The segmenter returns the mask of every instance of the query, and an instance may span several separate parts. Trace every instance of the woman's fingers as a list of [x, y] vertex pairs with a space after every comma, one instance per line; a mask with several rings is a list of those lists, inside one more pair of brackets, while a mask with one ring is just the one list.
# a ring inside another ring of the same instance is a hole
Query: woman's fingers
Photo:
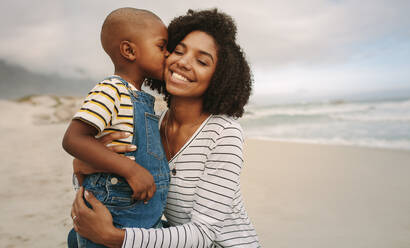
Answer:
[[[98, 138], [98, 141], [104, 144], [104, 145], [108, 145], [109, 144], [115, 140], [122, 139], [130, 136], [130, 133], [126, 132], [112, 132], [114, 133], [110, 133], [102, 137]], [[138, 148], [134, 145], [110, 145], [112, 146], [108, 146], [108, 149], [116, 153], [125, 153], [134, 151]], [[134, 160], [136, 159], [132, 159], [130, 156], [130, 159]]]
[[[72, 213], [73, 222], [74, 230], [80, 235], [97, 243], [103, 244], [104, 242], [103, 238], [107, 236], [107, 234], [116, 229], [114, 228], [112, 217], [108, 209], [97, 199], [94, 196], [91, 192], [86, 191], [81, 186], [77, 193], [73, 204]], [[85, 198], [92, 208], [88, 207], [83, 199], [84, 196]]]
[[128, 158], [135, 161], [135, 157], [133, 156], [127, 156], [127, 158]]
[[74, 215], [77, 216], [75, 221], [80, 220], [82, 215], [92, 214], [92, 209], [88, 208], [85, 203], [83, 199], [84, 189], [83, 187], [79, 187], [81, 188], [77, 191], [75, 199], [73, 205]]
[[98, 138], [97, 140], [105, 145], [109, 144], [110, 143], [115, 140], [120, 139], [126, 138], [126, 137], [130, 136], [130, 133], [126, 132], [113, 132]]
[[70, 215], [73, 221], [73, 224], [75, 224], [75, 219], [78, 218], [74, 216], [78, 216], [74, 213], [77, 211], [74, 210], [75, 206], [74, 208], [74, 204], [73, 202]]
[[78, 199], [80, 198], [82, 201], [82, 195], [83, 187], [81, 187], [77, 190], [76, 195], [74, 201], [72, 205], [71, 217], [74, 219], [74, 216], [78, 216]]
[[103, 219], [108, 223], [112, 223], [112, 218], [111, 214], [107, 208], [107, 207], [102, 204], [91, 192], [87, 191], [85, 191], [84, 194], [85, 198], [92, 208], [96, 219]]
[[102, 207], [104, 207], [104, 205], [97, 199], [95, 197], [91, 192], [87, 191], [85, 191], [84, 194], [87, 201], [92, 207], [93, 210], [96, 211]]
[[72, 205], [71, 212], [71, 217], [73, 221], [73, 227], [76, 232], [80, 231], [79, 230], [78, 224], [77, 224], [79, 219], [78, 219], [80, 214], [79, 213], [79, 204], [78, 199], [81, 199], [82, 201], [82, 195], [83, 187], [80, 187], [79, 191], [78, 189], [76, 195], [76, 196]]
[[134, 151], [138, 148], [134, 145], [112, 145], [114, 146], [109, 146], [108, 149], [114, 152], [119, 153], [124, 153]]

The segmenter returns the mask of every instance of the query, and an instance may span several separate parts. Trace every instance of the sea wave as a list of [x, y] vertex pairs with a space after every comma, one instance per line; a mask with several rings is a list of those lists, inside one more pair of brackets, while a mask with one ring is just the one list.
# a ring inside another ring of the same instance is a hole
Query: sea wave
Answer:
[[259, 107], [257, 106], [249, 106], [245, 115], [245, 118], [250, 119], [258, 119], [277, 115], [300, 116], [306, 116], [315, 115], [317, 116], [352, 113], [364, 113], [373, 111], [379, 111], [410, 112], [410, 100], [403, 101], [374, 102], [339, 103], [327, 103], [305, 104], [276, 105]]
[[318, 143], [339, 144], [379, 147], [385, 147], [401, 149], [410, 149], [410, 99], [398, 101], [349, 102], [327, 103], [303, 104], [276, 105], [259, 107], [257, 106], [251, 106], [244, 118], [240, 120], [246, 132], [251, 137], [265, 138], [270, 139]]
[[292, 138], [293, 137], [285, 138], [275, 138], [269, 137], [262, 135], [247, 135], [246, 138], [253, 138], [257, 139], [277, 141], [288, 142], [302, 143], [315, 144], [323, 144], [338, 145], [355, 146], [377, 148], [383, 148], [403, 150], [410, 150], [410, 140], [393, 140], [395, 141], [388, 140], [372, 139], [372, 138], [357, 140], [351, 140], [340, 138], [323, 139], [318, 138], [314, 139]]

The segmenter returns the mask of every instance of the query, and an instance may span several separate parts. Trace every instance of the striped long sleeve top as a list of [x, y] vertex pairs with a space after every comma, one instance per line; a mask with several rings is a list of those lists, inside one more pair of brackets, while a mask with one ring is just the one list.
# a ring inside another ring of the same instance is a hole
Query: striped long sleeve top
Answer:
[[243, 162], [243, 157], [242, 153], [243, 143], [242, 129], [234, 119], [221, 115], [211, 115], [199, 128], [175, 156], [170, 160], [170, 169], [176, 169], [176, 175], [171, 174], [171, 179], [166, 208], [164, 214], [171, 225], [169, 228], [147, 229], [127, 227], [122, 248], [148, 247], [239, 247], [260, 247], [257, 234], [247, 215], [240, 190], [240, 174]]

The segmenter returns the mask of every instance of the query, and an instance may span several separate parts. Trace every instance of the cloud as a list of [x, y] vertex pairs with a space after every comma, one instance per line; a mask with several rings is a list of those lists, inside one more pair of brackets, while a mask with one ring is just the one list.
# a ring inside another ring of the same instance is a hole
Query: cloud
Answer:
[[349, 60], [357, 54], [365, 44], [377, 43], [386, 36], [402, 35], [407, 42], [410, 38], [408, 28], [410, 21], [407, 11], [410, 6], [410, 1], [345, 1], [337, 2], [308, 0], [310, 1], [298, 1], [299, 6], [295, 8], [288, 2], [271, 2], [269, 12], [251, 13], [241, 26], [243, 30], [241, 37], [252, 60], [256, 63], [263, 62], [275, 65], [281, 65], [291, 63], [311, 63], [315, 64], [326, 63], [343, 63]]
[[135, 3], [135, 1], [108, 1], [94, 0], [80, 1], [46, 0], [39, 2], [32, 1], [24, 2], [7, 0], [0, 3], [1, 14], [0, 57], [10, 62], [20, 64], [32, 70], [70, 75], [87, 76], [97, 78], [112, 72], [112, 65], [102, 50], [99, 41], [99, 31], [105, 16], [113, 9], [125, 6], [135, 6], [152, 10], [158, 14], [167, 24], [174, 16], [184, 14], [188, 8], [204, 8], [217, 7], [233, 16], [238, 25], [239, 42], [244, 49], [253, 67], [278, 68], [295, 65], [308, 66], [315, 66], [323, 64], [342, 64], [366, 57], [378, 56], [381, 45], [389, 39], [389, 45], [409, 44], [410, 33], [408, 29], [410, 18], [407, 12], [410, 7], [410, 1], [369, 0], [355, 1], [302, 0], [296, 1], [265, 1], [261, 0], [249, 1], [235, 1], [231, 0], [221, 1], [156, 1]]

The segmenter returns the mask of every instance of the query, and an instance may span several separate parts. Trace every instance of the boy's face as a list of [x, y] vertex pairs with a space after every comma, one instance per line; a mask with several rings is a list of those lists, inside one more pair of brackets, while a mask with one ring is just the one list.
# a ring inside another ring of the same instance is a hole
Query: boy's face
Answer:
[[145, 77], [156, 79], [163, 80], [164, 65], [165, 59], [166, 47], [168, 38], [168, 34], [167, 30], [165, 26], [161, 21], [157, 20], [152, 20], [146, 29], [143, 33], [143, 37], [140, 38], [137, 44], [139, 53], [138, 52], [137, 65], [137, 70], [139, 70], [143, 73]]

